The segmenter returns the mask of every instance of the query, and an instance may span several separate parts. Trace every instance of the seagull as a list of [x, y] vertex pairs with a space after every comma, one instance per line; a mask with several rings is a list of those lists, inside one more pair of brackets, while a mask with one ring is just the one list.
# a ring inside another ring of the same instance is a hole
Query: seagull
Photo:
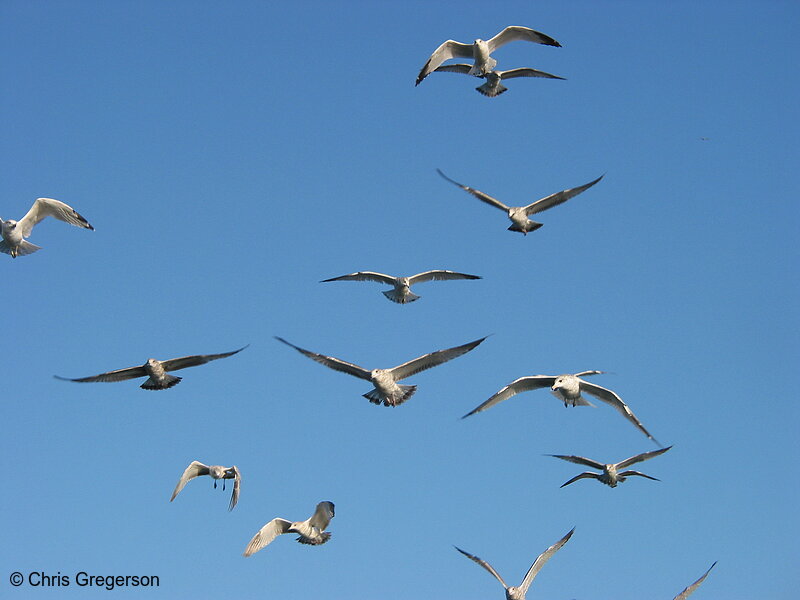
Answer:
[[660, 446], [661, 444], [649, 433], [638, 419], [616, 393], [600, 386], [585, 381], [579, 377], [606, 373], [594, 370], [574, 374], [565, 374], [556, 376], [546, 375], [536, 375], [519, 378], [503, 388], [482, 404], [461, 418], [464, 418], [485, 410], [521, 392], [547, 387], [551, 387], [551, 393], [563, 401], [565, 406], [594, 406], [581, 396], [581, 392], [585, 392], [610, 405], [616, 409], [650, 439]]
[[472, 44], [466, 44], [451, 40], [447, 40], [436, 49], [422, 68], [416, 80], [415, 86], [420, 84], [425, 77], [435, 70], [445, 61], [455, 57], [474, 58], [474, 63], [469, 71], [470, 75], [481, 76], [493, 69], [498, 62], [489, 56], [498, 48], [510, 42], [520, 40], [558, 47], [562, 46], [556, 40], [545, 34], [526, 27], [516, 26], [509, 26], [489, 40], [476, 39]]
[[[509, 89], [502, 85], [501, 81], [507, 79], [522, 77], [537, 77], [564, 80], [564, 78], [531, 68], [519, 68], [505, 71], [495, 70], [491, 70], [479, 76], [485, 79], [487, 82], [474, 89], [485, 96], [494, 97], [499, 95]], [[452, 72], [466, 74], [470, 74], [471, 65], [460, 63], [461, 64], [442, 65], [434, 70], [438, 72]]]
[[362, 396], [374, 404], [394, 407], [400, 405], [411, 397], [417, 389], [417, 385], [401, 385], [396, 382], [422, 371], [444, 363], [468, 352], [484, 341], [486, 337], [477, 340], [463, 345], [426, 354], [403, 364], [390, 369], [377, 369], [369, 370], [337, 358], [327, 356], [309, 351], [294, 345], [282, 338], [276, 336], [276, 339], [290, 346], [311, 359], [328, 367], [372, 382], [375, 388]]
[[563, 203], [599, 182], [604, 177], [602, 176], [584, 185], [552, 194], [524, 207], [509, 207], [485, 193], [457, 182], [446, 176], [441, 170], [436, 169], [440, 176], [486, 203], [507, 212], [508, 218], [512, 221], [512, 225], [507, 230], [521, 232], [525, 235], [539, 228], [544, 224], [527, 219], [531, 215], [543, 211]]
[[702, 583], [717, 563], [716, 560], [707, 571], [696, 581], [685, 589], [672, 600], [684, 600], [694, 592]]
[[149, 390], [158, 390], [170, 388], [178, 384], [183, 378], [167, 374], [168, 371], [173, 371], [204, 364], [211, 361], [231, 356], [248, 347], [248, 345], [234, 351], [220, 354], [202, 355], [195, 355], [160, 361], [149, 357], [144, 365], [111, 371], [93, 376], [73, 379], [56, 375], [56, 379], [78, 382], [116, 382], [141, 377], [150, 376], [140, 387]]
[[0, 243], [0, 252], [8, 254], [15, 258], [19, 255], [28, 255], [42, 248], [23, 239], [31, 234], [33, 227], [44, 219], [49, 216], [73, 225], [91, 230], [95, 230], [87, 220], [68, 205], [55, 199], [45, 198], [38, 198], [24, 217], [20, 221], [10, 220], [4, 221], [0, 217], [0, 225], [2, 236]]
[[279, 535], [289, 533], [296, 533], [300, 536], [295, 540], [302, 544], [321, 545], [328, 541], [332, 534], [325, 531], [331, 520], [335, 515], [333, 503], [328, 501], [319, 502], [314, 513], [309, 519], [299, 522], [293, 522], [280, 518], [276, 518], [264, 525], [254, 536], [247, 545], [243, 556], [248, 557], [262, 549], [269, 544]]
[[234, 479], [233, 489], [229, 505], [229, 511], [233, 509], [238, 502], [240, 492], [241, 480], [241, 475], [238, 469], [235, 465], [231, 467], [217, 466], [208, 466], [198, 461], [193, 461], [184, 471], [173, 492], [169, 502], [172, 502], [182, 490], [189, 481], [199, 476], [210, 475], [214, 481], [215, 490], [217, 486], [217, 480], [223, 480], [223, 491], [225, 490], [225, 479]]
[[445, 270], [431, 270], [408, 277], [395, 277], [375, 272], [362, 271], [320, 281], [322, 282], [343, 281], [371, 281], [393, 285], [395, 289], [382, 292], [392, 302], [403, 304], [415, 301], [420, 297], [409, 290], [411, 285], [428, 281], [439, 281], [463, 279], [475, 280], [482, 278], [479, 276], [466, 274]]
[[481, 566], [494, 576], [504, 587], [507, 600], [525, 600], [526, 594], [533, 580], [544, 565], [570, 538], [574, 531], [574, 527], [564, 537], [540, 554], [529, 569], [522, 582], [519, 586], [508, 586], [503, 579], [491, 565], [486, 561], [479, 558], [456, 547], [457, 550]]
[[613, 488], [625, 480], [629, 476], [639, 476], [658, 481], [657, 479], [637, 471], [627, 471], [619, 472], [619, 470], [660, 455], [669, 450], [673, 446], [669, 446], [658, 450], [642, 453], [624, 460], [615, 464], [603, 464], [583, 457], [571, 455], [547, 455], [574, 463], [583, 465], [603, 471], [602, 475], [590, 472], [584, 472], [572, 478], [561, 486], [562, 488], [580, 479], [589, 478], [594, 478], [603, 483]]

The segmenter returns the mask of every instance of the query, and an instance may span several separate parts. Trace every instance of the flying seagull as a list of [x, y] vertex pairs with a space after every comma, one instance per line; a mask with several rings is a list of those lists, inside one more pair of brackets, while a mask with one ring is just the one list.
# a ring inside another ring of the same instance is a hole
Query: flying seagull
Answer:
[[478, 38], [471, 44], [466, 44], [451, 40], [447, 40], [436, 49], [422, 68], [416, 80], [415, 86], [420, 84], [424, 78], [439, 67], [443, 62], [452, 58], [473, 58], [474, 62], [469, 71], [470, 75], [481, 76], [495, 67], [497, 61], [490, 56], [496, 49], [510, 42], [520, 40], [558, 47], [562, 46], [557, 41], [545, 34], [526, 27], [516, 26], [509, 26], [487, 41]]
[[334, 503], [327, 501], [318, 503], [314, 514], [309, 519], [299, 522], [293, 522], [280, 518], [276, 518], [264, 525], [254, 536], [247, 545], [243, 556], [248, 557], [262, 549], [269, 544], [279, 535], [289, 533], [300, 534], [296, 541], [303, 544], [320, 545], [328, 541], [332, 534], [325, 531], [334, 515]]
[[479, 276], [466, 274], [445, 270], [431, 270], [408, 277], [395, 277], [375, 272], [362, 271], [324, 280], [320, 282], [345, 281], [373, 281], [394, 286], [393, 290], [381, 292], [392, 302], [403, 304], [415, 301], [420, 297], [410, 291], [410, 285], [430, 281], [439, 281], [463, 279], [475, 280], [482, 278]]
[[0, 243], [0, 252], [8, 254], [15, 258], [19, 255], [28, 255], [42, 248], [23, 239], [30, 235], [34, 226], [49, 216], [73, 225], [87, 229], [94, 230], [87, 220], [68, 205], [55, 199], [45, 198], [38, 198], [24, 217], [20, 221], [10, 220], [4, 221], [0, 217], [0, 225], [2, 236]]
[[684, 600], [687, 598], [700, 586], [717, 563], [716, 560], [707, 571], [696, 581], [685, 589], [672, 600]]
[[[534, 77], [564, 80], [564, 78], [531, 68], [519, 68], [505, 71], [497, 70], [492, 70], [478, 76], [486, 80], [486, 83], [474, 89], [485, 96], [492, 97], [500, 95], [508, 89], [500, 83], [506, 79], [522, 77]], [[462, 63], [458, 64], [442, 65], [434, 70], [438, 72], [452, 72], [466, 74], [470, 74], [471, 65]]]
[[565, 406], [594, 406], [581, 396], [581, 392], [585, 392], [610, 405], [616, 409], [650, 439], [660, 446], [661, 444], [649, 433], [638, 419], [616, 393], [600, 386], [584, 381], [581, 377], [605, 373], [601, 371], [585, 371], [577, 374], [567, 374], [555, 376], [547, 375], [538, 375], [519, 378], [506, 386], [492, 396], [482, 404], [461, 418], [464, 418], [485, 410], [521, 392], [547, 387], [551, 388], [553, 395], [563, 401]]
[[114, 382], [147, 376], [150, 377], [139, 387], [149, 390], [157, 390], [166, 389], [178, 384], [183, 378], [167, 374], [167, 372], [205, 364], [211, 361], [231, 356], [246, 348], [246, 346], [234, 351], [220, 354], [202, 355], [195, 355], [160, 361], [149, 357], [144, 365], [117, 370], [99, 374], [94, 376], [73, 379], [56, 375], [56, 379], [78, 382]]
[[456, 182], [444, 174], [441, 170], [437, 169], [438, 173], [446, 180], [466, 191], [485, 203], [496, 207], [506, 212], [512, 223], [507, 230], [521, 232], [525, 235], [543, 226], [543, 224], [528, 219], [529, 216], [561, 204], [591, 187], [601, 180], [602, 176], [584, 185], [555, 193], [523, 207], [509, 207], [496, 199], [480, 191]]
[[593, 460], [578, 456], [570, 455], [547, 455], [574, 463], [583, 465], [603, 471], [602, 474], [590, 472], [584, 472], [572, 478], [561, 486], [562, 488], [580, 479], [589, 478], [593, 478], [613, 488], [619, 483], [625, 481], [628, 476], [639, 476], [658, 481], [660, 480], [640, 472], [631, 470], [619, 472], [620, 470], [635, 464], [660, 455], [669, 450], [673, 446], [669, 446], [658, 450], [642, 453], [624, 460], [615, 464], [603, 464]]
[[519, 586], [513, 586], [509, 587], [495, 569], [486, 561], [479, 558], [456, 547], [457, 550], [481, 566], [494, 576], [504, 587], [507, 600], [525, 600], [526, 594], [533, 580], [544, 565], [570, 538], [574, 531], [574, 527], [564, 537], [540, 554], [529, 569], [522, 582]]
[[217, 486], [217, 480], [222, 480], [223, 484], [223, 492], [225, 488], [225, 479], [234, 479], [233, 489], [229, 505], [229, 511], [235, 507], [239, 500], [241, 481], [241, 475], [238, 469], [235, 465], [231, 467], [217, 466], [208, 466], [198, 461], [193, 461], [184, 471], [175, 488], [170, 499], [170, 503], [175, 499], [189, 481], [199, 476], [209, 475], [214, 481], [215, 490]]
[[417, 389], [417, 385], [402, 385], [395, 383], [424, 370], [437, 366], [468, 352], [480, 344], [486, 337], [477, 340], [463, 345], [426, 354], [403, 364], [390, 369], [375, 369], [369, 370], [337, 358], [327, 356], [309, 351], [294, 345], [282, 338], [276, 336], [276, 339], [290, 346], [311, 359], [328, 367], [372, 382], [375, 388], [362, 396], [374, 404], [394, 407], [400, 405], [411, 397]]

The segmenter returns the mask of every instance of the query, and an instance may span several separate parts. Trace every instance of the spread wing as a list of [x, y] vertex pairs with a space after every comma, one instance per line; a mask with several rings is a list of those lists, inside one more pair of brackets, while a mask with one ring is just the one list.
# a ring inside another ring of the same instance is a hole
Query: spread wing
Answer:
[[317, 504], [315, 512], [310, 519], [309, 524], [323, 532], [328, 526], [331, 519], [335, 516], [334, 505], [331, 501], [324, 501]]
[[506, 386], [496, 393], [485, 402], [462, 417], [465, 418], [474, 414], [485, 410], [521, 392], [547, 387], [551, 387], [556, 380], [556, 376], [537, 375], [519, 378]]
[[604, 469], [605, 465], [596, 461], [586, 458], [578, 456], [572, 455], [546, 455], [549, 456], [554, 457], [571, 462], [573, 463], [591, 467], [602, 471]]
[[241, 482], [241, 475], [236, 465], [235, 465], [229, 470], [233, 472], [234, 478], [234, 482], [233, 489], [229, 506], [229, 511], [233, 509], [237, 504], [239, 499], [240, 494]]
[[468, 74], [472, 67], [472, 65], [461, 63], [457, 63], [455, 64], [443, 65], [436, 68], [435, 71], [438, 72], [451, 72], [464, 74]]
[[612, 406], [616, 409], [650, 439], [654, 441], [656, 444], [661, 445], [646, 429], [639, 420], [617, 394], [607, 389], [597, 385], [581, 380], [580, 383], [581, 390], [594, 396]]
[[437, 172], [446, 180], [450, 182], [471, 194], [480, 200], [495, 207], [507, 212], [509, 207], [492, 197], [480, 191], [456, 182], [445, 175], [441, 170], [437, 169]]
[[335, 358], [315, 353], [301, 348], [290, 343], [284, 339], [276, 336], [277, 340], [290, 346], [309, 358], [334, 370], [346, 373], [365, 380], [371, 380], [369, 371], [357, 365]]
[[638, 471], [630, 470], [625, 471], [617, 473], [620, 477], [637, 476], [643, 477], [652, 480], [657, 481], [661, 481], [654, 477], [645, 474]]
[[588, 478], [592, 478], [600, 480], [600, 475], [590, 472], [584, 472], [572, 478], [560, 486], [560, 489], [578, 480]]
[[524, 597], [531, 583], [541, 569], [546, 563], [571, 537], [574, 532], [575, 527], [562, 538], [539, 555], [530, 568], [520, 586], [523, 598]]
[[684, 600], [695, 591], [706, 578], [717, 562], [715, 561], [707, 571], [696, 581], [685, 589], [672, 600]]
[[375, 272], [363, 271], [324, 280], [320, 282], [345, 281], [371, 281], [394, 285], [396, 278], [391, 276]]
[[198, 461], [193, 461], [184, 471], [175, 488], [169, 501], [172, 502], [189, 481], [199, 476], [208, 475], [209, 471], [208, 466]]
[[643, 453], [624, 460], [615, 465], [617, 470], [626, 468], [636, 463], [644, 461], [662, 454], [669, 450], [673, 446], [671, 446], [657, 450]]
[[94, 228], [89, 224], [87, 220], [71, 207], [64, 203], [54, 199], [46, 198], [38, 198], [34, 203], [26, 215], [18, 222], [22, 234], [25, 238], [29, 236], [34, 226], [45, 218], [49, 216], [76, 226], [93, 230]]
[[279, 535], [287, 533], [291, 526], [291, 522], [280, 518], [275, 518], [262, 527], [249, 542], [242, 556], [248, 557], [262, 549], [274, 540]]
[[430, 281], [441, 281], [466, 279], [470, 280], [481, 279], [481, 276], [460, 273], [447, 270], [432, 270], [417, 274], [409, 278], [409, 283], [412, 284], [420, 283]]
[[473, 58], [473, 45], [460, 43], [453, 40], [447, 40], [436, 49], [425, 64], [418, 75], [415, 86], [420, 84], [431, 72], [435, 70], [446, 60], [456, 57], [460, 57]]
[[525, 211], [528, 216], [548, 209], [563, 203], [594, 185], [604, 177], [601, 176], [595, 180], [582, 186], [561, 191], [539, 200], [525, 207]]
[[459, 548], [454, 546], [458, 551], [475, 562], [481, 566], [494, 576], [503, 586], [506, 590], [508, 587], [506, 583], [495, 569], [486, 561], [476, 556], [464, 551]]
[[513, 41], [519, 40], [532, 42], [551, 46], [560, 47], [560, 43], [551, 37], [545, 34], [526, 27], [516, 26], [509, 26], [489, 40], [487, 42], [490, 53], [501, 46]]
[[165, 371], [173, 371], [204, 364], [214, 360], [225, 358], [233, 355], [248, 347], [249, 344], [239, 349], [226, 353], [206, 355], [198, 355], [188, 356], [162, 361], [161, 363]]
[[58, 379], [76, 382], [116, 382], [141, 377], [146, 376], [147, 372], [143, 366], [137, 366], [99, 374], [94, 376], [79, 378], [68, 378], [55, 375], [54, 377]]
[[486, 339], [485, 337], [479, 339], [460, 346], [433, 352], [414, 359], [401, 365], [397, 366], [390, 370], [396, 382], [424, 370], [426, 370], [444, 363], [464, 354], [470, 351], [476, 347]]
[[503, 71], [496, 71], [497, 75], [499, 75], [502, 80], [521, 77], [531, 77], [548, 78], [564, 80], [565, 78], [531, 68], [519, 68]]

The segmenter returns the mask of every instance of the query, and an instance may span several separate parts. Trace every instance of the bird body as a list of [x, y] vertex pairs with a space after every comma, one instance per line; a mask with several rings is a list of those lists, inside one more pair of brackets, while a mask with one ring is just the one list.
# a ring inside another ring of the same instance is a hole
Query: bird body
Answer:
[[410, 290], [411, 285], [428, 281], [439, 281], [465, 279], [472, 280], [481, 278], [480, 276], [472, 275], [446, 270], [431, 270], [408, 277], [404, 276], [396, 277], [370, 271], [361, 271], [324, 280], [321, 282], [346, 281], [370, 281], [388, 284], [393, 286], [392, 290], [381, 292], [392, 302], [403, 304], [415, 301], [420, 297]]
[[209, 466], [197, 461], [193, 461], [184, 471], [175, 488], [170, 499], [170, 503], [175, 499], [189, 481], [199, 476], [209, 475], [214, 481], [214, 488], [216, 488], [218, 479], [223, 481], [223, 492], [225, 488], [225, 480], [230, 479], [234, 479], [234, 485], [229, 506], [229, 510], [233, 510], [239, 499], [241, 483], [241, 475], [236, 465], [231, 467], [227, 467], [216, 465]]
[[562, 485], [562, 488], [580, 479], [593, 478], [613, 488], [630, 476], [640, 476], [649, 479], [658, 481], [658, 479], [634, 470], [620, 471], [632, 465], [658, 456], [669, 450], [672, 446], [661, 449], [639, 454], [614, 464], [605, 464], [579, 456], [569, 455], [549, 455], [573, 463], [585, 465], [602, 471], [602, 473], [584, 472], [574, 477]]
[[299, 537], [295, 540], [300, 543], [310, 545], [320, 545], [326, 543], [331, 538], [331, 533], [325, 531], [335, 514], [335, 507], [333, 503], [328, 501], [319, 502], [314, 513], [308, 520], [295, 522], [280, 518], [276, 518], [264, 525], [253, 537], [248, 544], [242, 556], [248, 557], [262, 549], [273, 541], [278, 535], [289, 533], [296, 533]]
[[34, 226], [49, 216], [78, 227], [94, 230], [87, 220], [71, 207], [63, 202], [49, 198], [38, 198], [23, 218], [18, 221], [0, 219], [0, 233], [2, 237], [0, 244], [0, 252], [10, 254], [13, 258], [30, 254], [42, 248], [23, 239], [30, 235]]

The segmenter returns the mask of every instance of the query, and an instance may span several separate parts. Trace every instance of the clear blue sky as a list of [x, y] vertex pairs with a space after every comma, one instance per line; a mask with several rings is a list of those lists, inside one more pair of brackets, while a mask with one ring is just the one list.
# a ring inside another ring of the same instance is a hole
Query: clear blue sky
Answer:
[[[11, 588], [11, 571], [160, 576], [160, 588], [115, 591], [124, 598], [501, 599], [499, 583], [452, 548], [454, 544], [490, 561], [511, 584], [518, 583], [536, 556], [575, 525], [575, 536], [542, 570], [528, 597], [586, 600], [670, 599], [719, 560], [696, 599], [793, 599], [798, 590], [798, 405], [794, 379], [799, 357], [797, 59], [800, 6], [794, 2], [516, 2], [479, 3], [54, 2], [5, 0], [0, 6], [1, 217], [20, 218], [38, 196], [54, 197], [72, 205], [97, 228], [91, 233], [48, 219], [29, 238], [44, 250], [15, 260], [0, 254], [3, 289], [3, 384], [0, 597], [90, 597], [86, 589]], [[565, 408], [545, 390], [523, 394], [463, 421], [460, 417], [518, 376], [608, 370], [593, 381], [617, 391], [669, 453], [640, 466], [661, 482], [634, 479], [612, 489], [590, 480], [558, 488], [583, 468], [542, 455], [577, 454], [612, 463], [656, 447], [610, 407]], [[441, 41], [489, 38], [509, 24], [529, 26], [557, 38], [563, 49], [518, 42], [497, 50], [498, 69], [531, 66], [568, 80], [513, 79], [506, 94], [490, 100], [473, 91], [480, 80], [438, 72], [415, 88], [416, 73]], [[392, 367], [427, 352], [489, 335], [474, 352], [408, 380], [419, 391], [400, 408], [375, 407], [361, 397], [370, 384], [326, 369], [273, 340], [273, 336], [369, 367]], [[138, 382], [74, 385], [51, 376], [77, 377], [187, 354], [226, 352], [250, 343], [238, 356], [182, 372], [183, 383], [162, 393], [140, 390]], [[439, 178], [434, 169], [516, 206], [606, 174], [594, 188], [541, 216], [544, 227], [527, 237], [506, 231], [507, 218]], [[306, 518], [320, 499], [336, 503], [330, 544], [306, 548], [285, 537], [249, 559], [240, 556], [251, 536], [272, 517]], [[358, 269], [408, 275], [434, 267], [483, 275], [483, 280], [422, 284], [418, 303], [390, 304], [372, 283], [317, 283]], [[193, 460], [239, 467], [244, 475], [240, 505], [228, 514], [228, 496], [204, 478], [191, 482], [173, 504], [167, 500], [183, 469]]]

